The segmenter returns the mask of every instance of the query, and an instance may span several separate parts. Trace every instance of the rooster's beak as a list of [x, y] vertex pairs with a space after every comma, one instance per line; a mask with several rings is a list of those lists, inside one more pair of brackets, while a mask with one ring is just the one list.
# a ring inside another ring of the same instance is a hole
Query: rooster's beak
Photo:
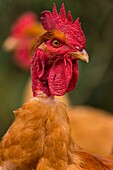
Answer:
[[85, 61], [88, 63], [89, 61], [89, 57], [86, 51], [83, 49], [82, 51], [72, 52], [71, 53], [74, 58]]

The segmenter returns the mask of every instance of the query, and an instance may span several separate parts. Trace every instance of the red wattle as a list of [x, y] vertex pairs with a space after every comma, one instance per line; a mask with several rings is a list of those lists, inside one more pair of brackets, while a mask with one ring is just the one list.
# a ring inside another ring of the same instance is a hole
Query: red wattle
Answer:
[[52, 95], [60, 96], [65, 94], [67, 91], [68, 86], [70, 81], [72, 77], [72, 63], [70, 59], [69, 58], [65, 58], [65, 57], [61, 59], [56, 59], [56, 60], [53, 65], [51, 69], [50, 68], [49, 78], [48, 76], [49, 88]]
[[65, 94], [65, 93], [70, 91], [73, 90], [76, 85], [76, 83], [78, 79], [78, 67], [77, 60], [74, 59], [72, 60], [71, 56], [67, 55], [67, 54], [63, 56], [59, 57], [60, 56], [55, 57], [58, 59], [54, 60], [53, 64], [49, 64], [48, 61], [48, 59], [44, 51], [39, 49], [38, 49], [34, 55], [33, 58], [31, 66], [32, 81], [32, 85], [33, 91], [34, 96], [37, 96], [37, 91], [42, 91], [48, 96], [60, 96]]

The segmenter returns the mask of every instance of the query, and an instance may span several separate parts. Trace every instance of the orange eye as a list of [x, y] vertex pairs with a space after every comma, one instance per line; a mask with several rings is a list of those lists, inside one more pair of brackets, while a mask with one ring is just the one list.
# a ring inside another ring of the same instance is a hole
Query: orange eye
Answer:
[[55, 40], [52, 41], [52, 46], [55, 47], [59, 47], [61, 45], [60, 41], [55, 39]]

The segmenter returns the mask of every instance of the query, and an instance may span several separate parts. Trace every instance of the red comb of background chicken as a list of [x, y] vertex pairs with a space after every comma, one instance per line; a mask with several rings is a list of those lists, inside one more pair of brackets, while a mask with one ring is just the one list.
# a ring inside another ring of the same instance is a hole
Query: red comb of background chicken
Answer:
[[15, 24], [13, 26], [11, 30], [11, 35], [16, 37], [20, 37], [24, 35], [24, 33], [25, 29], [26, 29], [30, 26], [36, 23], [37, 16], [33, 13], [32, 12], [28, 12], [24, 14], [20, 17], [19, 18]]
[[59, 30], [63, 32], [67, 35], [69, 36], [67, 36], [68, 38], [68, 42], [69, 42], [75, 46], [78, 46], [80, 49], [85, 47], [86, 41], [85, 35], [84, 34], [81, 28], [81, 26], [79, 22], [79, 18], [78, 17], [74, 23], [70, 12], [69, 10], [68, 12], [68, 16], [66, 19], [66, 13], [65, 8], [63, 3], [62, 6], [60, 10], [59, 15], [56, 8], [56, 7], [55, 3], [53, 6], [53, 10], [52, 13], [49, 11], [45, 11], [41, 13], [42, 17], [41, 16], [41, 21], [44, 28], [45, 29], [48, 31], [55, 30]]
[[42, 27], [41, 23], [37, 20], [37, 15], [35, 13], [31, 12], [26, 12], [20, 16], [15, 22], [11, 28], [10, 34], [6, 40], [4, 41], [3, 48], [7, 51], [13, 51], [14, 53], [13, 58], [12, 58], [15, 64], [18, 66], [23, 69], [29, 69], [30, 65], [31, 65], [30, 56], [29, 57], [30, 49], [31, 45], [34, 38], [38, 37], [45, 32], [43, 28]]

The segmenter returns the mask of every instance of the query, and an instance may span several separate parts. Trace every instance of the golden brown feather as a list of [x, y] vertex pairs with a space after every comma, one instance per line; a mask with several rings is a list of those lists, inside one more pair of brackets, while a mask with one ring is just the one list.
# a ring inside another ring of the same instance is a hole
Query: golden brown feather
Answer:
[[70, 170], [102, 170], [112, 170], [113, 160], [111, 163], [110, 168], [106, 168], [108, 166], [103, 164], [100, 158], [97, 158], [86, 153], [82, 150], [76, 145], [74, 143], [71, 137], [71, 133], [68, 116], [67, 115], [67, 109], [65, 105], [55, 100], [45, 98], [43, 99], [33, 98], [28, 102], [23, 105], [19, 110], [14, 111], [16, 118], [14, 122], [5, 135], [2, 140], [0, 144], [0, 160], [1, 170], [29, 170], [33, 169], [40, 170]]
[[[111, 154], [113, 145], [113, 117], [109, 112], [91, 107], [87, 106], [78, 106], [72, 107], [70, 104], [69, 98], [68, 95], [64, 95], [64, 96], [57, 97], [60, 101], [65, 103], [66, 105], [70, 106], [69, 109], [69, 115], [71, 129], [72, 133], [72, 137], [75, 142], [80, 146], [90, 153], [103, 155], [103, 156]], [[30, 79], [25, 90], [24, 97], [24, 102], [31, 98], [32, 98], [31, 81]]]
[[[40, 158], [44, 156], [51, 160], [52, 159], [54, 160], [56, 156], [63, 161], [68, 160], [69, 154], [67, 150], [68, 149], [72, 148], [72, 150], [74, 149], [74, 145], [72, 140], [71, 137], [69, 139], [70, 133], [70, 128], [68, 125], [68, 119], [66, 111], [64, 105], [60, 104], [49, 99], [45, 99], [39, 100], [35, 97], [34, 99], [23, 105], [23, 107], [14, 112], [16, 117], [16, 119], [3, 138], [0, 144], [0, 154], [1, 164], [5, 165], [4, 164], [4, 162], [9, 161], [13, 164], [16, 165], [17, 169], [22, 170], [35, 169]], [[63, 147], [61, 146], [64, 145]]]

